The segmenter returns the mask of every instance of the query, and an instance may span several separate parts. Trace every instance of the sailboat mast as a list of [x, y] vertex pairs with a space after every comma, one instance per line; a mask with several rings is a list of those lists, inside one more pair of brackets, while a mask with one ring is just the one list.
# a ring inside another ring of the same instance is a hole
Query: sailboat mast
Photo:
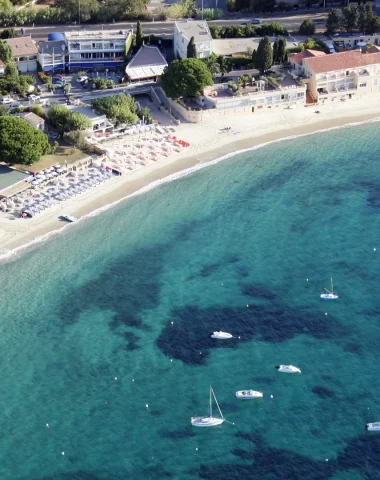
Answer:
[[210, 393], [209, 408], [210, 417], [212, 417], [212, 393], [213, 391], [211, 385], [210, 386]]
[[214, 398], [220, 414], [222, 418], [223, 420], [224, 418], [224, 417], [222, 413], [219, 405], [215, 395], [214, 391], [212, 391]]
[[331, 290], [332, 288], [331, 292], [333, 293], [333, 280], [331, 276]]

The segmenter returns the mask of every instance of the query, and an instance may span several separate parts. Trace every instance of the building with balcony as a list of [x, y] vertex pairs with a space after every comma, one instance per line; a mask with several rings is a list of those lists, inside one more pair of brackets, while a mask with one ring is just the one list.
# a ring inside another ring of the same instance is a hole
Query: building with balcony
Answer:
[[352, 98], [376, 94], [380, 94], [380, 53], [363, 54], [360, 50], [354, 50], [328, 55], [303, 58], [302, 62], [301, 71], [305, 79], [307, 86], [307, 90], [315, 102], [334, 101], [344, 101]]
[[209, 29], [207, 21], [201, 20], [187, 20], [183, 21], [179, 21], [175, 22], [174, 26], [173, 47], [176, 58], [187, 58], [187, 47], [192, 37], [194, 38], [197, 54], [197, 58], [205, 58], [210, 56], [212, 52], [212, 44], [213, 40]]
[[59, 34], [64, 38], [60, 40], [44, 41], [38, 42], [38, 62], [40, 63], [41, 67], [44, 72], [52, 72], [52, 73], [64, 70], [65, 66], [65, 59], [66, 45], [65, 40], [63, 34]]
[[103, 30], [101, 31], [79, 31], [65, 32], [66, 48], [67, 48], [65, 66], [71, 71], [77, 71], [81, 69], [88, 69], [90, 68], [95, 70], [114, 69], [123, 65], [125, 56], [132, 43], [132, 31]]
[[19, 37], [6, 39], [6, 42], [10, 45], [12, 52], [14, 62], [20, 73], [36, 72], [37, 68], [37, 59], [38, 51], [37, 47], [35, 43], [30, 36]]

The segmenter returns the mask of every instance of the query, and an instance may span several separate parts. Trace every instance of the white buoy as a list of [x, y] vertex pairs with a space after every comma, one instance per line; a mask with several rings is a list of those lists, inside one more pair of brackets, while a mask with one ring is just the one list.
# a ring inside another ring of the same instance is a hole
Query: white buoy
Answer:
[[249, 304], [247, 304], [246, 306], [248, 309], [249, 305]]
[[113, 378], [115, 379], [116, 382], [118, 379], [118, 377]]
[[172, 321], [171, 324], [172, 325], [175, 323]]
[[330, 460], [326, 459], [324, 460], [327, 462]]
[[309, 281], [308, 277], [307, 280], [306, 278], [307, 282]]
[[169, 360], [172, 362], [173, 362], [173, 359]]
[[196, 447], [196, 451], [198, 451], [198, 447]]
[[273, 395], [271, 393], [270, 398], [273, 398]]
[[242, 337], [238, 336], [238, 340], [239, 339]]
[[376, 248], [372, 249], [375, 251], [376, 251]]
[[325, 312], [325, 316], [329, 315], [327, 314], [329, 313]]
[[146, 406], [147, 410], [149, 406], [147, 403]]
[[49, 428], [49, 424], [47, 422], [46, 427]]
[[61, 455], [64, 456], [65, 454], [65, 452], [61, 452]]
[[132, 379], [133, 382], [136, 380]]

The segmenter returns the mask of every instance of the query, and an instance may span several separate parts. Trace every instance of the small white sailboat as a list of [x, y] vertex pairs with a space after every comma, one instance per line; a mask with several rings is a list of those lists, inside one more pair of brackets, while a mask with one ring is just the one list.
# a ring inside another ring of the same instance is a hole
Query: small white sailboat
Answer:
[[325, 288], [325, 289], [327, 293], [324, 293], [320, 295], [320, 298], [329, 300], [333, 300], [338, 299], [338, 295], [335, 295], [333, 291], [333, 280], [331, 277], [331, 291], [330, 291]]
[[234, 337], [229, 333], [221, 331], [216, 331], [211, 334], [211, 338], [218, 339], [229, 339]]
[[[211, 386], [210, 387], [209, 412], [209, 416], [201, 417], [191, 417], [191, 425], [198, 427], [207, 427], [216, 426], [221, 424], [225, 421], [229, 422], [224, 417], [222, 413], [218, 403], [214, 392]], [[212, 416], [212, 397], [214, 398], [220, 414], [221, 418]]]
[[291, 365], [280, 365], [275, 367], [279, 372], [288, 373], [302, 373], [300, 369], [298, 367]]
[[236, 398], [243, 399], [247, 399], [262, 398], [264, 393], [256, 391], [252, 390], [243, 390], [241, 391], [237, 391], [235, 395], [236, 395]]
[[376, 422], [372, 423], [367, 423], [365, 428], [369, 431], [380, 431], [380, 422]]

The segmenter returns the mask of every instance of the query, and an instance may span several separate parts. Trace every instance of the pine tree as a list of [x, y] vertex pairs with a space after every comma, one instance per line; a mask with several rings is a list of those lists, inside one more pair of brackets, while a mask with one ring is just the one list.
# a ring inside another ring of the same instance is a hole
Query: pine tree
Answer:
[[257, 50], [256, 59], [256, 67], [263, 73], [270, 69], [273, 64], [273, 51], [271, 43], [268, 36], [265, 36], [260, 42]]
[[192, 36], [187, 46], [187, 58], [197, 58], [197, 54], [196, 47], [194, 39]]
[[279, 37], [278, 40], [278, 60], [281, 64], [282, 63], [286, 60], [286, 39], [283, 37]]
[[136, 45], [138, 49], [142, 47], [144, 43], [144, 40], [143, 33], [140, 21], [137, 22], [136, 39]]
[[278, 37], [277, 37], [273, 45], [273, 61], [276, 62], [277, 62], [279, 58], [278, 51], [279, 46], [278, 43]]

